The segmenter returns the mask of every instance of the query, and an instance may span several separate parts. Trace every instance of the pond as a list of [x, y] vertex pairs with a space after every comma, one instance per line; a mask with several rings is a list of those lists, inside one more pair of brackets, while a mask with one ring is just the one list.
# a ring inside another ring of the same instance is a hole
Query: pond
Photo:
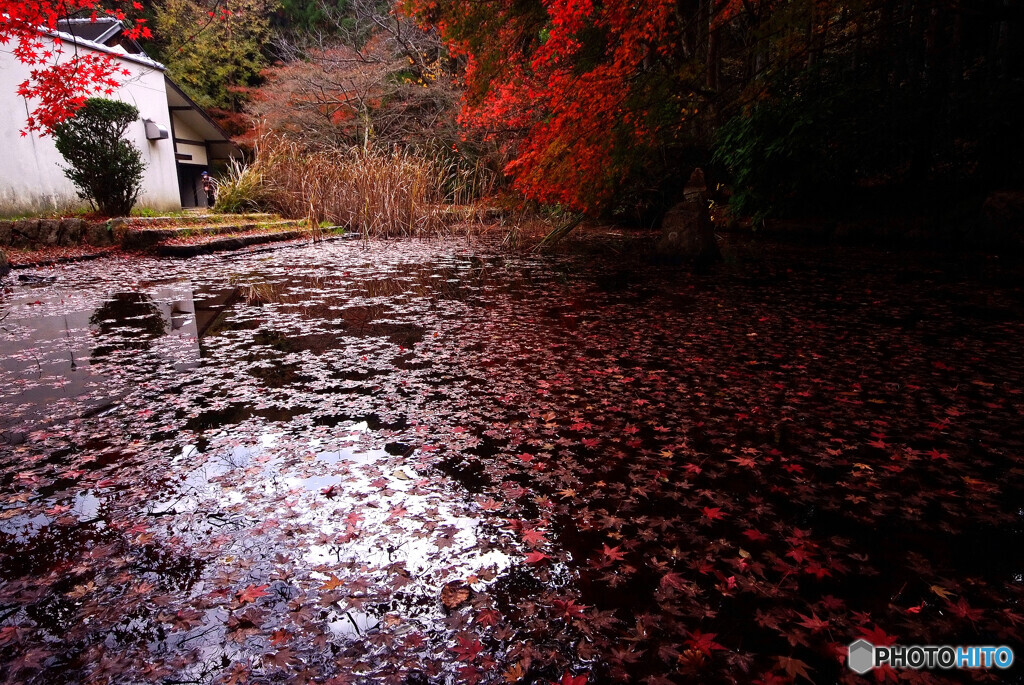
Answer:
[[843, 663], [848, 644], [861, 636], [876, 644], [1018, 644], [1024, 583], [1024, 287], [1019, 263], [778, 245], [752, 247], [716, 270], [700, 275], [650, 259], [642, 250], [546, 256], [503, 254], [483, 243], [339, 241], [174, 261], [112, 258], [8, 276], [0, 300], [0, 672], [6, 682], [586, 683], [859, 682]]

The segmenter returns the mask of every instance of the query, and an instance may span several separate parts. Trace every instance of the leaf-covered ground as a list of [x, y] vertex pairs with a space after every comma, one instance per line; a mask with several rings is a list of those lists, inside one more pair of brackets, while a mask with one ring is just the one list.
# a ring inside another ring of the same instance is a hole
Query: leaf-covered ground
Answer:
[[[334, 243], [188, 260], [110, 259], [37, 271], [31, 282], [7, 282], [0, 299], [0, 676], [9, 683], [515, 683], [862, 682], [843, 665], [846, 644], [863, 635], [876, 644], [1020, 644], [1024, 581], [1024, 354], [1022, 268], [982, 258], [949, 264], [937, 257], [775, 246], [698, 276], [633, 254], [530, 257], [496, 255], [480, 245]], [[920, 682], [943, 682], [950, 674], [899, 673]]]

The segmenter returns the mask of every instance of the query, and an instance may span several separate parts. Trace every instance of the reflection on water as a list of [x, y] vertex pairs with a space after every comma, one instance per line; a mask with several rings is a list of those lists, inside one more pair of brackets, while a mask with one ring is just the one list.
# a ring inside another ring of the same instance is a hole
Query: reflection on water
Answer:
[[96, 301], [77, 293], [59, 291], [41, 300], [38, 288], [17, 288], [4, 299], [9, 307], [24, 307], [30, 316], [6, 319], [0, 334], [4, 353], [0, 358], [0, 402], [18, 401], [19, 413], [4, 412], [0, 419], [0, 442], [15, 443], [37, 427], [109, 409], [120, 400], [110, 375], [121, 373], [120, 365], [127, 359], [137, 362], [144, 358], [182, 373], [198, 367], [198, 336], [191, 286], [187, 282], [146, 292], [115, 292]]
[[[4, 451], [0, 457], [16, 487], [34, 494], [8, 502], [0, 513], [0, 606], [22, 606], [46, 639], [65, 643], [44, 669], [8, 671], [7, 675], [57, 672], [83, 667], [92, 658], [86, 647], [99, 636], [127, 659], [141, 646], [154, 673], [201, 681], [235, 663], [270, 669], [303, 661], [314, 666], [328, 654], [322, 673], [431, 671], [440, 653], [417, 646], [457, 630], [438, 598], [442, 584], [469, 577], [480, 591], [512, 565], [509, 551], [492, 547], [496, 531], [458, 484], [438, 478], [429, 466], [431, 450], [420, 452], [419, 426], [397, 441], [398, 432], [410, 430], [399, 378], [387, 376], [387, 369], [410, 359], [436, 322], [458, 316], [465, 298], [489, 285], [483, 264], [454, 256], [448, 265], [412, 263], [390, 269], [356, 261], [350, 270], [373, 271], [375, 278], [363, 279], [303, 273], [256, 263], [250, 270], [139, 282], [128, 271], [82, 288], [56, 278], [48, 289], [15, 286], [5, 293], [0, 377]], [[128, 587], [116, 614], [102, 609], [112, 587]], [[256, 637], [287, 634], [269, 653]], [[12, 470], [30, 455], [45, 467]], [[459, 305], [447, 312], [436, 306], [445, 301]], [[44, 596], [26, 591], [37, 582]]]
[[[99, 307], [89, 318], [89, 323], [99, 335], [110, 342], [94, 348], [91, 357], [97, 359], [107, 356], [114, 351], [146, 350], [150, 348], [150, 340], [164, 335], [168, 329], [165, 314], [156, 305], [151, 297], [144, 293], [132, 292], [130, 293], [116, 293]], [[183, 312], [172, 304], [171, 317], [177, 315], [180, 323]]]

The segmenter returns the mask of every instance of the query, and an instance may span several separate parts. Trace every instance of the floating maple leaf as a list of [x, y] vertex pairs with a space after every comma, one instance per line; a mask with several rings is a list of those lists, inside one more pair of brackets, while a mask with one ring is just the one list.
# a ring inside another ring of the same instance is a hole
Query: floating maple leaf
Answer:
[[543, 532], [538, 529], [530, 528], [524, 528], [522, 535], [523, 540], [525, 544], [535, 547], [540, 546], [546, 542]]
[[461, 633], [456, 636], [457, 645], [451, 649], [453, 650], [461, 661], [473, 661], [483, 650], [482, 643], [471, 634]]
[[707, 507], [707, 506], [702, 509], [703, 516], [710, 521], [713, 521], [723, 519], [725, 515], [720, 507]]
[[581, 619], [585, 617], [585, 611], [590, 607], [576, 604], [574, 599], [565, 600], [555, 599], [553, 602], [554, 613], [556, 617], [568, 619]]
[[620, 551], [620, 546], [610, 547], [604, 544], [602, 552], [605, 558], [611, 561], [623, 561], [625, 554]]
[[588, 674], [572, 675], [570, 671], [566, 670], [558, 684], [559, 685], [586, 685], [588, 678]]
[[814, 632], [816, 632], [827, 629], [829, 626], [828, 620], [821, 620], [813, 612], [810, 617], [797, 613], [798, 617], [802, 619], [798, 624]]
[[344, 584], [336, 575], [331, 573], [328, 580], [321, 585], [321, 589], [330, 592], [335, 590], [343, 586]]
[[789, 657], [780, 656], [776, 658], [777, 666], [788, 675], [791, 679], [795, 679], [800, 676], [813, 684], [813, 681], [808, 674], [809, 666], [803, 661]]
[[454, 609], [469, 599], [471, 592], [470, 587], [461, 581], [451, 581], [443, 586], [441, 592], [441, 598], [443, 605], [449, 609]]
[[691, 648], [699, 651], [709, 656], [714, 650], [726, 650], [724, 646], [714, 641], [717, 634], [713, 633], [704, 633], [698, 629], [690, 633], [690, 637], [685, 640], [685, 644]]
[[251, 585], [236, 593], [239, 600], [242, 604], [252, 602], [259, 598], [266, 596], [270, 593], [266, 589], [270, 586], [267, 584], [261, 585]]
[[858, 637], [866, 640], [876, 646], [889, 646], [897, 643], [898, 637], [889, 635], [883, 630], [875, 625], [873, 625], [869, 628], [860, 628], [856, 631]]

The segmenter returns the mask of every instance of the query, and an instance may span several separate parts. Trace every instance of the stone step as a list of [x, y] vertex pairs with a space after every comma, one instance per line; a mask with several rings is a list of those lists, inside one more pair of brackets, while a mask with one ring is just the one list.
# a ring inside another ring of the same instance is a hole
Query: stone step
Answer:
[[149, 228], [191, 225], [206, 225], [261, 222], [280, 220], [282, 218], [276, 214], [264, 213], [238, 214], [224, 214], [212, 213], [204, 211], [175, 216], [139, 217], [130, 217], [125, 220], [128, 226], [134, 228]]
[[183, 258], [223, 251], [239, 249], [253, 245], [310, 237], [313, 231], [304, 227], [292, 230], [265, 231], [232, 236], [228, 235], [219, 237], [215, 234], [211, 235], [209, 240], [204, 240], [200, 242], [182, 243], [165, 242], [155, 245], [152, 249], [155, 253], [162, 256]]
[[0, 220], [0, 247], [23, 248], [33, 249], [39, 246], [58, 246], [75, 245], [83, 243], [102, 246], [113, 244], [113, 230], [109, 222], [87, 222], [80, 218], [48, 219]]
[[167, 227], [129, 227], [121, 239], [122, 246], [126, 249], [144, 250], [179, 239], [202, 235], [213, 236], [265, 229], [292, 229], [303, 225], [303, 220], [284, 220], [280, 219], [263, 221], [250, 220], [253, 215], [247, 215], [244, 222], [212, 224], [202, 224]]

